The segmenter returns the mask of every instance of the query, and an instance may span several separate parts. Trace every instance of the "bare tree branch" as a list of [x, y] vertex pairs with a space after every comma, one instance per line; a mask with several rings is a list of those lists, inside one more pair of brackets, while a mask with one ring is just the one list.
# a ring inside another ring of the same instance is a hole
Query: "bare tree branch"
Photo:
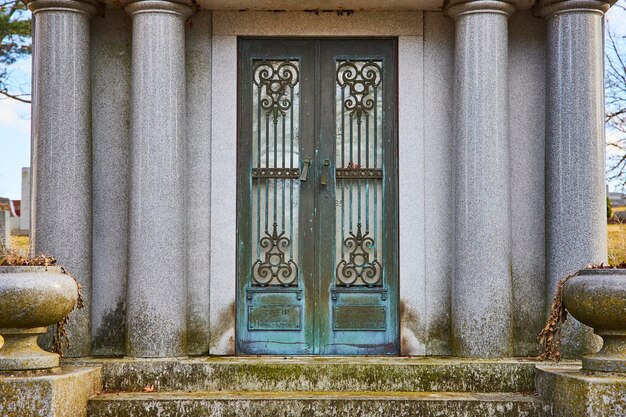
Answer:
[[31, 96], [27, 94], [16, 95], [12, 94], [5, 90], [0, 90], [0, 95], [2, 95], [8, 98], [16, 100], [25, 103], [31, 103], [31, 100], [25, 98], [23, 97], [27, 97]]
[[[605, 121], [607, 129], [611, 129], [612, 134], [626, 134], [626, 54], [623, 43], [609, 28], [607, 32], [607, 42], [605, 76]], [[607, 180], [620, 185], [622, 189], [626, 188], [626, 136], [612, 140], [606, 144], [615, 154], [608, 157]]]

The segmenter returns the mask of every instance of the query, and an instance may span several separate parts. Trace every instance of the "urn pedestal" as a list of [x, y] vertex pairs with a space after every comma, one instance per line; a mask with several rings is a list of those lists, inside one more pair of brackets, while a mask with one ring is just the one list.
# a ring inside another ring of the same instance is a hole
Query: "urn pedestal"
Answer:
[[595, 354], [584, 356], [582, 360], [583, 369], [590, 371], [613, 372], [626, 373], [626, 269], [586, 269], [580, 271], [566, 282], [563, 291], [563, 301], [567, 309], [572, 316], [584, 324], [593, 328], [595, 333], [603, 339], [604, 343], [602, 349]]
[[3, 339], [0, 343], [0, 371], [14, 371], [47, 369], [59, 366], [59, 355], [48, 352], [40, 348], [37, 341], [39, 335], [46, 332], [47, 327], [58, 322], [73, 310], [78, 298], [78, 287], [72, 277], [64, 273], [61, 267], [48, 267], [26, 266], [22, 267], [0, 266], [0, 335]]

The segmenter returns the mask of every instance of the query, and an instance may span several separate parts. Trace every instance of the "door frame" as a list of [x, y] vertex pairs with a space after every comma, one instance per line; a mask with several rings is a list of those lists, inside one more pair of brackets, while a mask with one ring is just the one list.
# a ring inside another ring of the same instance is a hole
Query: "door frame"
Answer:
[[[392, 45], [391, 64], [385, 67], [386, 79], [391, 73], [392, 99], [383, 101], [383, 108], [390, 104], [391, 109], [384, 109], [387, 115], [385, 137], [388, 144], [384, 145], [385, 152], [383, 156], [386, 166], [386, 175], [382, 190], [386, 202], [382, 221], [383, 225], [392, 224], [391, 236], [382, 238], [385, 243], [384, 255], [387, 271], [393, 271], [395, 276], [391, 279], [389, 299], [395, 300], [395, 305], [390, 302], [389, 323], [395, 327], [386, 331], [395, 334], [392, 355], [399, 355], [401, 341], [399, 243], [399, 164], [399, 133], [398, 129], [399, 115], [398, 37], [256, 37], [237, 37], [237, 169], [237, 209], [236, 222], [237, 248], [236, 257], [235, 332], [235, 353], [240, 355], [239, 340], [239, 320], [243, 320], [241, 307], [245, 301], [241, 298], [247, 282], [247, 274], [240, 270], [242, 262], [239, 257], [244, 256], [249, 244], [241, 239], [240, 225], [248, 222], [250, 213], [240, 209], [244, 201], [251, 200], [251, 197], [242, 195], [248, 188], [240, 186], [242, 181], [247, 181], [241, 173], [250, 162], [249, 149], [244, 149], [242, 137], [248, 130], [241, 128], [249, 121], [244, 121], [241, 101], [244, 96], [240, 77], [242, 60], [241, 49], [243, 42], [259, 40], [278, 42], [315, 43], [315, 54], [314, 61], [315, 75], [313, 95], [315, 99], [313, 130], [313, 144], [314, 150], [320, 149], [321, 137], [324, 133], [317, 118], [321, 116], [322, 109], [320, 76], [319, 72], [323, 65], [320, 61], [320, 41], [343, 41], [356, 40], [360, 42], [383, 40]], [[313, 196], [320, 194], [319, 183], [320, 173], [316, 166], [312, 173], [313, 190], [309, 191]], [[312, 330], [314, 336], [320, 319], [319, 308], [315, 311], [309, 310], [304, 320], [312, 320], [314, 324]], [[324, 289], [316, 284], [316, 291], [308, 296], [328, 301], [330, 292], [323, 298]], [[307, 262], [317, 263], [318, 255], [314, 254]], [[318, 264], [311, 269], [312, 279], [317, 272]], [[321, 238], [322, 232], [313, 231], [313, 237]], [[319, 247], [321, 240], [314, 244], [315, 248]], [[335, 176], [331, 175], [333, 186]], [[318, 155], [315, 160], [324, 158]], [[317, 345], [314, 350], [319, 350]]]

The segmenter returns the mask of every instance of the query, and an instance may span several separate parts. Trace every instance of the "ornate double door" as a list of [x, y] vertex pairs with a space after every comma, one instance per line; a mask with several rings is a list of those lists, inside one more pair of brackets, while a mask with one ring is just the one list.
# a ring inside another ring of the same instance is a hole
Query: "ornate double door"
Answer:
[[238, 167], [237, 352], [242, 354], [373, 355], [399, 353], [398, 297], [397, 120], [396, 40], [389, 39], [241, 39], [239, 45]]

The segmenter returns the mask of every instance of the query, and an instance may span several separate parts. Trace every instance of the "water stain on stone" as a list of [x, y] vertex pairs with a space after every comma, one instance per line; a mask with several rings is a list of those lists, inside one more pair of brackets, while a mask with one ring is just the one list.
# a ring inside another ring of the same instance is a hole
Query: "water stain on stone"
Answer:
[[450, 339], [451, 335], [450, 323], [451, 323], [449, 314], [433, 317], [427, 328], [427, 355], [451, 355], [451, 343]]
[[102, 318], [100, 327], [96, 331], [93, 340], [93, 355], [98, 356], [125, 356], [126, 316], [126, 308], [124, 300], [119, 299], [114, 310], [109, 310]]
[[400, 312], [401, 334], [401, 354], [406, 355], [414, 355], [421, 354], [421, 348], [426, 342], [425, 337], [418, 314], [408, 306], [405, 300], [400, 300]]
[[211, 327], [210, 334], [210, 353], [217, 351], [221, 353], [225, 351], [229, 355], [233, 355], [235, 352], [235, 324], [236, 306], [234, 301], [233, 301], [218, 314], [216, 325]]
[[209, 351], [210, 337], [210, 325], [207, 317], [196, 314], [191, 314], [188, 316], [187, 331], [187, 337], [188, 355], [207, 355]]

